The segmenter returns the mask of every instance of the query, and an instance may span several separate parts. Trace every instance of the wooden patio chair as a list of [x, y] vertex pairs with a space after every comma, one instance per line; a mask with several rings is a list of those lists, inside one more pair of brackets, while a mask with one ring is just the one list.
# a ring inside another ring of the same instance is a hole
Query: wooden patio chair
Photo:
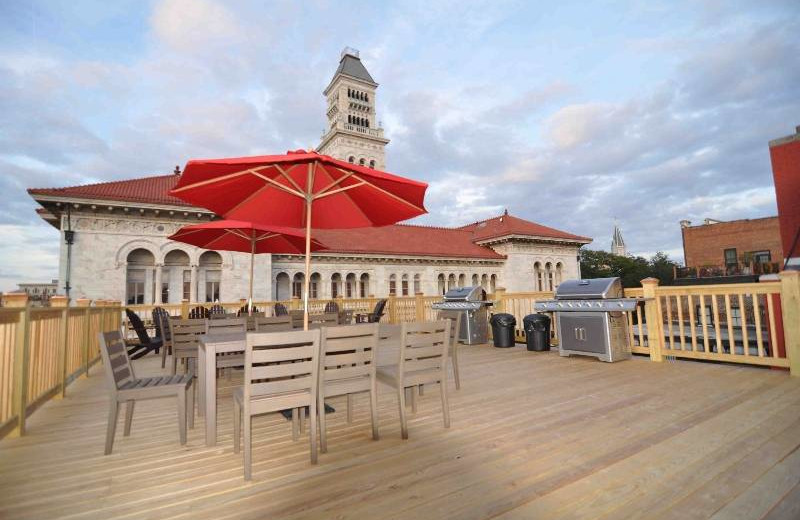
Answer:
[[177, 397], [178, 404], [179, 436], [181, 445], [186, 444], [186, 426], [188, 421], [189, 428], [194, 428], [194, 389], [192, 383], [193, 374], [160, 376], [145, 378], [136, 377], [125, 347], [125, 343], [119, 331], [99, 333], [100, 347], [107, 381], [111, 394], [105, 449], [106, 456], [112, 452], [120, 404], [126, 402], [124, 436], [130, 435], [135, 400], [165, 397]]
[[375, 323], [380, 322], [381, 317], [384, 315], [385, 307], [387, 300], [381, 298], [376, 304], [374, 309], [372, 313], [362, 314], [357, 314], [356, 319], [357, 323]]
[[125, 313], [130, 325], [134, 330], [139, 340], [138, 343], [127, 344], [128, 352], [129, 356], [133, 359], [138, 359], [150, 352], [161, 348], [162, 342], [161, 338], [156, 337], [151, 339], [140, 317], [130, 309], [126, 308]]
[[288, 313], [286, 307], [281, 303], [277, 303], [274, 305], [273, 312], [274, 316], [279, 316], [288, 315]]
[[293, 325], [291, 319], [287, 314], [282, 316], [264, 317], [257, 317], [255, 320], [255, 332], [284, 332], [293, 330]]
[[462, 313], [455, 311], [440, 311], [437, 316], [437, 319], [447, 319], [450, 323], [450, 346], [449, 351], [452, 362], [453, 371], [456, 389], [460, 391], [460, 379], [458, 355], [459, 345], [459, 332], [461, 327]]
[[209, 318], [210, 313], [209, 309], [202, 306], [197, 306], [190, 310], [188, 319], [205, 319]]
[[439, 383], [445, 429], [450, 427], [449, 405], [447, 398], [447, 363], [451, 324], [447, 319], [442, 321], [405, 323], [401, 325], [401, 341], [397, 365], [378, 368], [376, 373], [378, 380], [395, 388], [398, 393], [402, 439], [408, 439], [408, 431], [406, 414], [405, 389], [411, 388], [411, 399], [416, 400], [414, 388], [424, 384]]
[[[211, 319], [206, 322], [206, 335], [220, 334], [239, 333], [243, 335], [247, 334], [247, 317], [230, 317], [225, 319]], [[235, 353], [223, 353], [217, 355], [216, 365], [218, 369], [226, 369], [226, 375], [229, 380], [232, 373], [230, 369], [236, 367], [243, 367], [244, 363], [244, 358], [243, 354]]]
[[225, 316], [226, 313], [225, 308], [218, 304], [213, 304], [208, 310], [208, 317]]
[[[304, 310], [290, 310], [288, 313], [291, 319], [293, 328], [298, 329], [303, 329], [304, 314]], [[310, 316], [308, 321], [311, 322]]]
[[339, 318], [339, 325], [348, 325], [352, 324], [353, 320], [353, 310], [349, 309], [339, 310], [338, 316]]
[[172, 344], [169, 324], [170, 316], [167, 312], [156, 315], [154, 311], [154, 319], [162, 331], [161, 367], [165, 369], [167, 355], [172, 355]]
[[[290, 409], [309, 407], [311, 463], [317, 464], [317, 413], [316, 406], [319, 374], [320, 330], [271, 333], [248, 334], [245, 355], [244, 386], [234, 389], [234, 452], [239, 453], [243, 422], [244, 452], [244, 478], [250, 481], [252, 454], [251, 431], [251, 417], [256, 415]], [[297, 431], [293, 426], [293, 435]]]
[[193, 359], [196, 363], [198, 356], [198, 351], [200, 336], [206, 333], [206, 320], [198, 318], [196, 319], [184, 319], [177, 317], [172, 317], [169, 321], [171, 340], [173, 353], [172, 362], [171, 373], [175, 374], [177, 370], [177, 364], [179, 360], [185, 363], [185, 373], [190, 371], [190, 364]]
[[261, 311], [256, 311], [254, 310], [251, 316], [246, 313], [240, 314], [240, 317], [245, 317], [247, 320], [247, 331], [255, 331], [255, 322], [256, 318], [266, 316], [265, 312]]
[[314, 314], [309, 316], [309, 322], [310, 326], [321, 327], [336, 327], [339, 323], [339, 318], [338, 313], [334, 312], [326, 312], [321, 314]]
[[325, 304], [324, 311], [326, 313], [338, 313], [339, 311], [339, 306], [337, 302], [331, 301]]
[[321, 354], [317, 410], [319, 410], [321, 451], [325, 453], [327, 448], [325, 398], [347, 395], [347, 421], [352, 423], [352, 395], [356, 393], [369, 392], [372, 423], [372, 434], [374, 441], [379, 439], [378, 426], [377, 389], [375, 355], [379, 338], [378, 324], [331, 327], [321, 328]]

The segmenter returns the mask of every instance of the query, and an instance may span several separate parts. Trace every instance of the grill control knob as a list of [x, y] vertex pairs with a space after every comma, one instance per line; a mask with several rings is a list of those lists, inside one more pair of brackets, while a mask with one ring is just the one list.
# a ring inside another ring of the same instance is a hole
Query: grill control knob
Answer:
[[596, 305], [596, 307], [601, 308], [603, 307], [603, 303], [602, 302], [598, 302]]

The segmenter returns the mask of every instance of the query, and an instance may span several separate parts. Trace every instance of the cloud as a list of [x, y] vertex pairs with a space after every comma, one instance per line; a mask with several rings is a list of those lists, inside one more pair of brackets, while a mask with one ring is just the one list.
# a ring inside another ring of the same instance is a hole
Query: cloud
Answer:
[[18, 283], [29, 282], [47, 282], [58, 277], [59, 232], [45, 223], [26, 225], [0, 224], [0, 238], [4, 246], [0, 249], [0, 292], [6, 292], [16, 290]]
[[151, 19], [153, 31], [159, 40], [174, 50], [184, 53], [195, 53], [217, 45], [234, 46], [241, 41], [244, 33], [243, 28], [235, 17], [221, 4], [212, 0], [162, 0], [155, 5]]

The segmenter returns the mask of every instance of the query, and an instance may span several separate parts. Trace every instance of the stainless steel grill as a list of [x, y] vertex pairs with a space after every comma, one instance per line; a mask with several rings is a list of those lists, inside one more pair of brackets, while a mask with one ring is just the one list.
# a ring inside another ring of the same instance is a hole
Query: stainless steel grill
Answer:
[[493, 303], [486, 300], [486, 293], [480, 285], [472, 287], [460, 287], [449, 290], [444, 296], [444, 301], [432, 304], [433, 309], [451, 313], [462, 313], [461, 327], [459, 333], [459, 340], [466, 344], [480, 344], [488, 342], [488, 308]]
[[615, 277], [593, 279], [569, 280], [562, 282], [557, 289], [554, 300], [546, 300], [535, 302], [534, 309], [538, 312], [554, 312], [556, 316], [556, 324], [559, 336], [559, 352], [561, 356], [578, 355], [594, 356], [603, 361], [613, 362], [629, 358], [631, 354], [627, 330], [627, 322], [624, 312], [635, 310], [640, 300], [633, 298], [624, 298], [620, 279]]

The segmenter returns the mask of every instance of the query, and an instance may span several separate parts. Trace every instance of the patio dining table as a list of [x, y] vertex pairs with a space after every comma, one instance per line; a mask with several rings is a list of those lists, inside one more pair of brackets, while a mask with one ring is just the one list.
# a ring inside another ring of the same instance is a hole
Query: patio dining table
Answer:
[[[216, 445], [217, 399], [217, 384], [216, 380], [217, 354], [226, 353], [239, 353], [244, 352], [246, 345], [246, 335], [242, 333], [213, 333], [205, 335], [200, 339], [198, 357], [198, 414], [205, 417], [205, 427], [206, 445], [210, 447]], [[376, 365], [380, 367], [396, 364], [398, 360], [400, 345], [400, 324], [380, 324], [379, 330], [380, 338], [376, 354]]]

